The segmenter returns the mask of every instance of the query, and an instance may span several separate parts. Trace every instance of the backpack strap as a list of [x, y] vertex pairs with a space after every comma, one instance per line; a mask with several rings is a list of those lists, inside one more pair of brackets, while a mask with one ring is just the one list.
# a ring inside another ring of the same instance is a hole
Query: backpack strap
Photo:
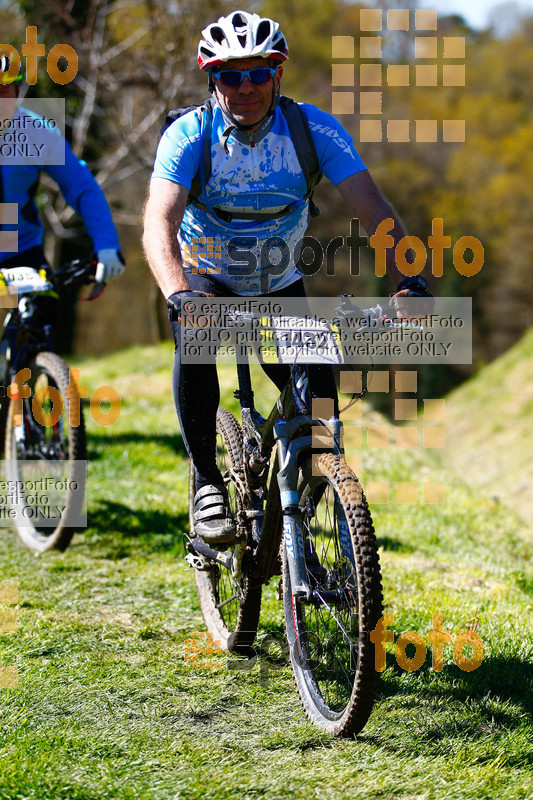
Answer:
[[196, 105], [191, 105], [189, 106], [176, 108], [169, 111], [165, 117], [160, 129], [160, 136], [162, 136], [169, 127], [174, 122], [181, 117], [193, 110], [195, 110], [199, 107]]
[[210, 97], [204, 102], [200, 108], [202, 114], [201, 125], [201, 156], [200, 165], [192, 181], [189, 193], [189, 201], [199, 205], [198, 199], [203, 189], [206, 195], [205, 187], [211, 176], [212, 172], [211, 145], [211, 137], [214, 100]]
[[202, 189], [202, 176], [205, 184], [209, 180], [212, 171], [211, 162], [211, 133], [213, 110], [213, 101], [211, 97], [204, 101], [201, 105], [192, 105], [173, 109], [169, 111], [164, 120], [160, 130], [161, 137], [172, 123], [186, 114], [194, 110], [202, 115], [201, 121], [202, 153], [202, 157], [201, 168], [198, 169], [192, 181], [189, 196], [192, 202], [198, 199]]
[[290, 134], [307, 184], [307, 192], [304, 199], [309, 199], [311, 216], [318, 216], [320, 211], [314, 203], [312, 198], [314, 189], [322, 177], [318, 156], [311, 134], [307, 118], [301, 107], [293, 100], [285, 96], [280, 96], [280, 107], [288, 125]]

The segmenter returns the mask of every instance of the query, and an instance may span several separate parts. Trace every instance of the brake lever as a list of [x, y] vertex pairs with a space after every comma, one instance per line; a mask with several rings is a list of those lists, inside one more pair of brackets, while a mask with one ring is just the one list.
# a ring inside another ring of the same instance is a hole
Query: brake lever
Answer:
[[99, 298], [103, 293], [107, 285], [106, 283], [101, 283], [95, 282], [90, 293], [87, 297], [80, 297], [79, 299], [86, 302], [90, 302], [95, 300]]

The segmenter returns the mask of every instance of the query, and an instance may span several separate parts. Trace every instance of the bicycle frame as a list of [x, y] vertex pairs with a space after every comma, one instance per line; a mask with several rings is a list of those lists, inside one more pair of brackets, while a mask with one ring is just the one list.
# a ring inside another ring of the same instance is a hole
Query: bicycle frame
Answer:
[[[255, 579], [266, 584], [273, 575], [279, 574], [278, 555], [282, 534], [287, 552], [291, 584], [294, 596], [306, 602], [318, 602], [310, 588], [305, 565], [304, 544], [298, 493], [298, 468], [305, 453], [312, 455], [313, 444], [311, 427], [325, 422], [313, 419], [306, 366], [295, 362], [290, 365], [290, 380], [283, 390], [268, 417], [263, 417], [254, 406], [254, 393], [252, 389], [248, 353], [245, 348], [240, 353], [237, 365], [238, 389], [233, 394], [240, 401], [244, 446], [244, 474], [233, 472], [232, 477], [242, 495], [248, 495], [243, 519], [237, 519], [238, 533], [232, 553], [213, 549], [198, 537], [194, 537], [188, 560], [192, 567], [203, 568], [198, 561], [198, 555], [211, 563], [218, 562], [231, 570], [234, 579], [242, 575], [241, 564], [248, 543], [253, 555]], [[389, 321], [382, 306], [364, 310], [353, 307], [347, 295], [343, 296], [338, 311], [341, 318], [355, 312], [364, 315], [366, 322], [387, 320], [386, 327], [403, 328], [411, 323]], [[346, 519], [341, 508], [335, 507], [335, 517], [338, 522], [341, 556], [351, 564], [355, 561]], [[341, 440], [342, 423], [336, 415], [327, 421], [327, 429], [333, 436], [333, 454], [343, 454]], [[364, 323], [359, 330], [367, 330]]]
[[[268, 418], [264, 418], [255, 408], [248, 358], [244, 358], [237, 366], [239, 388], [234, 394], [240, 401], [244, 440], [244, 453], [251, 449], [251, 462], [248, 469], [253, 487], [253, 466], [258, 463], [264, 473], [274, 447], [276, 452], [271, 471], [267, 496], [266, 511], [262, 512], [262, 497], [254, 499], [255, 510], [253, 541], [257, 543], [256, 556], [260, 575], [264, 583], [271, 577], [268, 561], [278, 552], [279, 523], [273, 511], [273, 495], [280, 499], [274, 508], [281, 509], [283, 540], [289, 557], [288, 561], [294, 596], [310, 602], [313, 598], [305, 566], [303, 533], [299, 513], [297, 480], [300, 457], [303, 453], [312, 451], [312, 435], [307, 431], [313, 424], [306, 366], [296, 364], [290, 367], [291, 379], [281, 393]], [[333, 429], [334, 452], [341, 452], [341, 434], [342, 424], [338, 416], [328, 420], [328, 429]]]
[[[9, 310], [3, 322], [0, 334], [0, 342], [7, 341], [10, 353], [9, 366], [6, 377], [16, 375], [29, 358], [41, 350], [54, 351], [52, 332], [54, 327], [50, 324], [34, 324], [32, 303], [41, 297], [49, 296], [57, 300], [60, 296], [48, 277], [46, 279], [48, 285], [38, 288], [34, 291], [24, 291], [18, 299], [26, 301], [27, 313], [24, 312], [19, 304]], [[67, 264], [54, 273], [55, 277], [65, 279], [65, 285], [72, 285], [76, 287], [88, 282], [94, 282], [93, 274], [95, 265], [93, 260], [80, 262], [76, 260]], [[19, 336], [22, 331], [29, 334], [28, 341], [20, 343]], [[86, 299], [96, 299], [96, 295]]]
[[[52, 325], [44, 325], [42, 328], [34, 326], [30, 326], [19, 318], [19, 313], [17, 309], [12, 309], [7, 315], [4, 321], [0, 335], [0, 342], [7, 340], [10, 351], [10, 361], [9, 373], [16, 374], [24, 363], [28, 360], [28, 356], [41, 350], [52, 350], [52, 339], [51, 335], [52, 329]], [[19, 344], [17, 340], [17, 335], [25, 328], [40, 336], [27, 343]]]

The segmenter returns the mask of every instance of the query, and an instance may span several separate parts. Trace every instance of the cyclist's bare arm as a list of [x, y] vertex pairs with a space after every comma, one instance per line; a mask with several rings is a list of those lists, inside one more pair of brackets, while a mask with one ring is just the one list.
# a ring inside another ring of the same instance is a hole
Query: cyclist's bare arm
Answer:
[[177, 236], [187, 202], [188, 190], [180, 184], [160, 178], [152, 178], [144, 212], [143, 247], [148, 264], [164, 296], [168, 297], [175, 292], [191, 289], [183, 270], [181, 254]]
[[395, 260], [395, 249], [398, 242], [407, 235], [402, 223], [392, 207], [383, 196], [368, 171], [366, 170], [345, 179], [338, 184], [337, 188], [363, 226], [369, 238], [374, 235], [379, 225], [383, 220], [392, 219], [394, 226], [387, 234], [393, 238], [393, 244], [385, 250], [386, 254], [385, 266], [397, 286], [406, 276], [398, 270]]

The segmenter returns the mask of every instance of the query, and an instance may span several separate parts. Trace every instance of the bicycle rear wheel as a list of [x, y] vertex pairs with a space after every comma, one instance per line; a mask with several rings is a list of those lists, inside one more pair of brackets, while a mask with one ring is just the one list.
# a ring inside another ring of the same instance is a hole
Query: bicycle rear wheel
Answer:
[[[52, 549], [66, 549], [78, 527], [83, 508], [86, 476], [86, 441], [84, 423], [80, 400], [75, 385], [70, 385], [68, 367], [60, 357], [50, 352], [41, 352], [29, 363], [30, 377], [26, 383], [30, 390], [30, 397], [22, 399], [21, 419], [14, 419], [18, 410], [11, 398], [8, 408], [5, 440], [6, 478], [9, 483], [8, 499], [14, 525], [21, 540], [29, 548], [40, 553]], [[58, 420], [53, 420], [54, 390], [60, 393], [63, 403], [63, 411]], [[79, 407], [79, 425], [70, 425], [70, 403]], [[35, 408], [31, 406], [38, 391]]]
[[[259, 619], [262, 588], [260, 582], [251, 578], [251, 553], [247, 548], [242, 559], [242, 570], [240, 575], [233, 574], [231, 570], [219, 563], [208, 563], [204, 568], [195, 570], [195, 574], [199, 601], [206, 626], [213, 639], [222, 650], [246, 652], [255, 640]], [[238, 540], [227, 549], [235, 559], [238, 555], [238, 549], [246, 547], [247, 528], [243, 513], [246, 508], [246, 487], [242, 461], [243, 455], [243, 440], [241, 428], [232, 413], [222, 408], [217, 411], [217, 462], [227, 490], [231, 513], [237, 522]], [[189, 486], [189, 512], [191, 534], [194, 529], [193, 517], [194, 495], [194, 469], [191, 463], [191, 474]]]
[[339, 736], [351, 736], [362, 730], [371, 712], [379, 676], [374, 663], [374, 647], [368, 636], [382, 615], [381, 578], [376, 544], [371, 517], [360, 484], [342, 456], [329, 453], [316, 456], [312, 466], [310, 457], [299, 471], [299, 505], [303, 534], [307, 576], [313, 596], [310, 602], [292, 596], [286, 548], [283, 555], [283, 597], [285, 621], [289, 645], [292, 670], [304, 710], [311, 721], [322, 729]]

